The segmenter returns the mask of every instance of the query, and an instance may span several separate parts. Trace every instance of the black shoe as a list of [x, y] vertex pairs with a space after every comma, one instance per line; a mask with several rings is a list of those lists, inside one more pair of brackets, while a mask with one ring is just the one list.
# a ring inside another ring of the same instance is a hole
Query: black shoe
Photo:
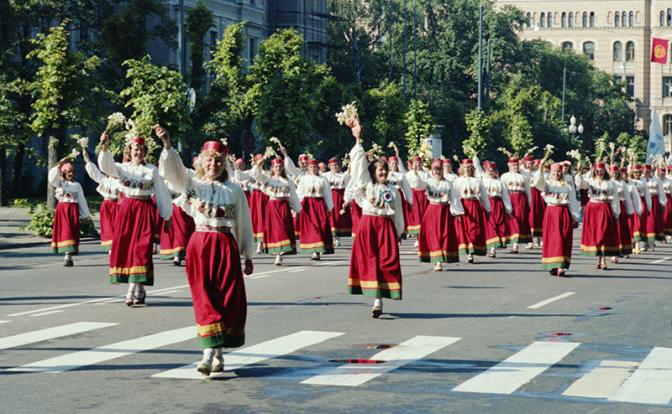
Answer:
[[138, 297], [133, 299], [133, 303], [132, 301], [133, 306], [141, 306], [145, 305], [146, 292], [143, 290]]
[[71, 267], [75, 264], [74, 263], [71, 257], [67, 256], [66, 256], [64, 260], [63, 266], [67, 267]]

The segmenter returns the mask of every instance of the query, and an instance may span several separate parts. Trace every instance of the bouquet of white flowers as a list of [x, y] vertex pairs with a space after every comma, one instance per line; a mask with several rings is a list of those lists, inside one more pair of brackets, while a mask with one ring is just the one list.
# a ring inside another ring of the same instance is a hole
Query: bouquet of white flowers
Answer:
[[552, 154], [555, 147], [551, 144], [547, 144], [544, 148], [544, 158], [547, 158]]
[[278, 147], [282, 147], [281, 141], [276, 137], [271, 137], [269, 138], [269, 142], [270, 142], [278, 146]]
[[509, 150], [504, 147], [499, 147], [498, 150], [499, 151], [508, 157], [511, 158], [513, 155]]
[[69, 157], [69, 158], [73, 159], [77, 158], [80, 154], [80, 151], [76, 150], [78, 149], [73, 149], [70, 154]]
[[110, 134], [116, 130], [123, 129], [126, 124], [126, 118], [121, 112], [116, 112], [108, 116], [108, 122], [104, 132]]
[[265, 159], [266, 159], [277, 156], [277, 154], [273, 148], [269, 146], [268, 148], [267, 146], [263, 156], [264, 158]]
[[567, 150], [566, 155], [578, 161], [580, 161], [582, 157], [579, 150], [577, 149], [573, 149], [575, 150], [568, 151]]
[[77, 142], [80, 147], [84, 148], [88, 147], [89, 140], [88, 137], [82, 137], [84, 138], [80, 138]]
[[353, 118], [353, 117], [358, 118], [358, 113], [357, 108], [354, 100], [352, 103], [345, 105], [341, 108], [341, 112], [339, 112], [335, 115], [338, 123], [341, 125], [345, 125], [347, 121]]
[[527, 155], [531, 154], [538, 149], [538, 146], [535, 146], [531, 148], [527, 151], [525, 153], [523, 157], [527, 156]]

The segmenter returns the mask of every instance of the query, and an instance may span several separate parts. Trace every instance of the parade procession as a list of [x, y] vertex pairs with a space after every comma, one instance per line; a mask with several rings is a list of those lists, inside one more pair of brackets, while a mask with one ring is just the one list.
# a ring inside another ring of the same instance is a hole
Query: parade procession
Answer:
[[443, 0], [0, 0], [0, 414], [132, 413], [479, 414], [671, 413], [672, 397], [672, 1]]

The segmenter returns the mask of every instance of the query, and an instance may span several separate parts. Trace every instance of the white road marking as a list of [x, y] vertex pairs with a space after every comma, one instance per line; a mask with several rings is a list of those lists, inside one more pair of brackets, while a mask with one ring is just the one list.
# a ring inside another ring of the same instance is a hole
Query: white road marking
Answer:
[[293, 269], [288, 272], [289, 273], [294, 273], [301, 272], [306, 270], [306, 268], [295, 268], [297, 269]]
[[[224, 357], [225, 362], [224, 367], [224, 371], [234, 371], [240, 368], [261, 362], [265, 360], [293, 353], [298, 350], [343, 335], [343, 332], [303, 331], [267, 341], [258, 344], [225, 354]], [[164, 378], [191, 379], [203, 379], [204, 377], [196, 371], [197, 362], [153, 375], [153, 377]], [[223, 375], [221, 372], [210, 376], [215, 377]]]
[[561, 360], [580, 344], [569, 342], [535, 342], [484, 372], [464, 382], [453, 389], [453, 391], [462, 392], [489, 393], [498, 394], [510, 394]]
[[382, 360], [387, 362], [375, 364], [346, 364], [327, 372], [302, 381], [302, 384], [339, 386], [358, 386], [395, 369], [422, 358], [460, 340], [462, 338], [431, 336], [417, 336], [396, 346], [382, 351], [371, 357], [372, 360]]
[[77, 334], [93, 330], [117, 325], [117, 323], [80, 322], [49, 328], [48, 328], [2, 338], [0, 338], [0, 350], [12, 348], [34, 343]]
[[635, 403], [668, 404], [672, 398], [672, 348], [655, 347], [641, 363], [639, 367], [623, 384], [613, 396], [608, 399], [611, 401], [615, 401]]
[[562, 294], [542, 301], [527, 307], [527, 309], [538, 309], [544, 306], [557, 301], [573, 295], [576, 293], [574, 292], [567, 292]]
[[75, 369], [103, 362], [148, 350], [159, 348], [192, 339], [196, 336], [196, 328], [192, 326], [177, 329], [165, 331], [155, 334], [95, 348], [85, 351], [75, 352], [13, 368], [6, 370], [13, 372], [39, 372], [58, 373]]
[[630, 375], [639, 364], [639, 363], [631, 361], [602, 360], [599, 365], [591, 370], [576, 381], [561, 394], [572, 397], [593, 398], [601, 398], [606, 399], [613, 395], [620, 386]]
[[63, 311], [61, 310], [52, 310], [54, 311], [50, 311], [36, 314], [29, 315], [32, 317], [36, 317], [49, 315], [59, 313]]
[[0, 320], [0, 324], [3, 324], [11, 322], [10, 320]]
[[672, 256], [667, 256], [665, 257], [651, 262], [652, 264], [656, 264], [661, 263], [668, 260], [672, 259]]
[[343, 260], [339, 260], [337, 261], [333, 261], [321, 262], [315, 265], [318, 266], [328, 266], [342, 263], [346, 262]]

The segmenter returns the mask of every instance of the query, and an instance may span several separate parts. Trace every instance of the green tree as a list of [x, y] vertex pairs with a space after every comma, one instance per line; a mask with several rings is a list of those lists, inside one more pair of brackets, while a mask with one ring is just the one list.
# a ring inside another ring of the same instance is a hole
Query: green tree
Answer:
[[406, 137], [406, 146], [409, 156], [420, 154], [419, 151], [422, 144], [422, 140], [429, 138], [434, 126], [434, 121], [429, 111], [428, 104], [414, 98], [410, 103], [404, 117], [404, 122], [406, 126], [405, 139]]
[[[468, 157], [472, 157], [477, 154], [482, 157], [486, 157], [493, 154], [491, 150], [490, 153], [484, 153], [485, 147], [492, 148], [492, 137], [491, 135], [492, 121], [489, 116], [482, 111], [477, 110], [473, 110], [467, 114], [466, 118], [467, 130], [470, 132], [468, 138], [463, 141], [463, 151]], [[470, 150], [476, 151], [476, 154], [472, 153]]]
[[[53, 167], [59, 158], [65, 155], [67, 132], [69, 128], [80, 128], [84, 130], [95, 125], [100, 117], [98, 113], [101, 90], [94, 74], [101, 60], [96, 56], [86, 57], [83, 53], [69, 50], [69, 33], [66, 28], [68, 22], [66, 21], [58, 26], [51, 28], [47, 35], [39, 34], [34, 41], [34, 49], [28, 56], [40, 64], [33, 82], [28, 86], [34, 97], [32, 106], [33, 112], [30, 118], [32, 131], [48, 140], [48, 166]], [[55, 203], [51, 186], [47, 184], [48, 206], [53, 207]]]
[[372, 134], [367, 134], [367, 139], [376, 142], [382, 146], [391, 141], [401, 144], [405, 134], [405, 128], [404, 119], [398, 115], [405, 112], [405, 105], [402, 92], [400, 86], [393, 82], [383, 81], [379, 87], [367, 90], [364, 108], [367, 114], [371, 114]]
[[207, 6], [204, 0], [198, 0], [193, 8], [189, 9], [186, 14], [186, 26], [185, 28], [187, 40], [191, 53], [191, 87], [198, 91], [203, 87], [204, 83], [205, 72], [203, 63], [204, 61], [204, 38], [214, 24], [214, 16]]
[[7, 191], [4, 187], [4, 179], [7, 173], [6, 157], [9, 152], [16, 149], [20, 145], [25, 145], [30, 133], [27, 116], [19, 110], [17, 99], [18, 95], [16, 86], [14, 82], [8, 82], [6, 78], [0, 75], [0, 205], [7, 205], [6, 195]]

